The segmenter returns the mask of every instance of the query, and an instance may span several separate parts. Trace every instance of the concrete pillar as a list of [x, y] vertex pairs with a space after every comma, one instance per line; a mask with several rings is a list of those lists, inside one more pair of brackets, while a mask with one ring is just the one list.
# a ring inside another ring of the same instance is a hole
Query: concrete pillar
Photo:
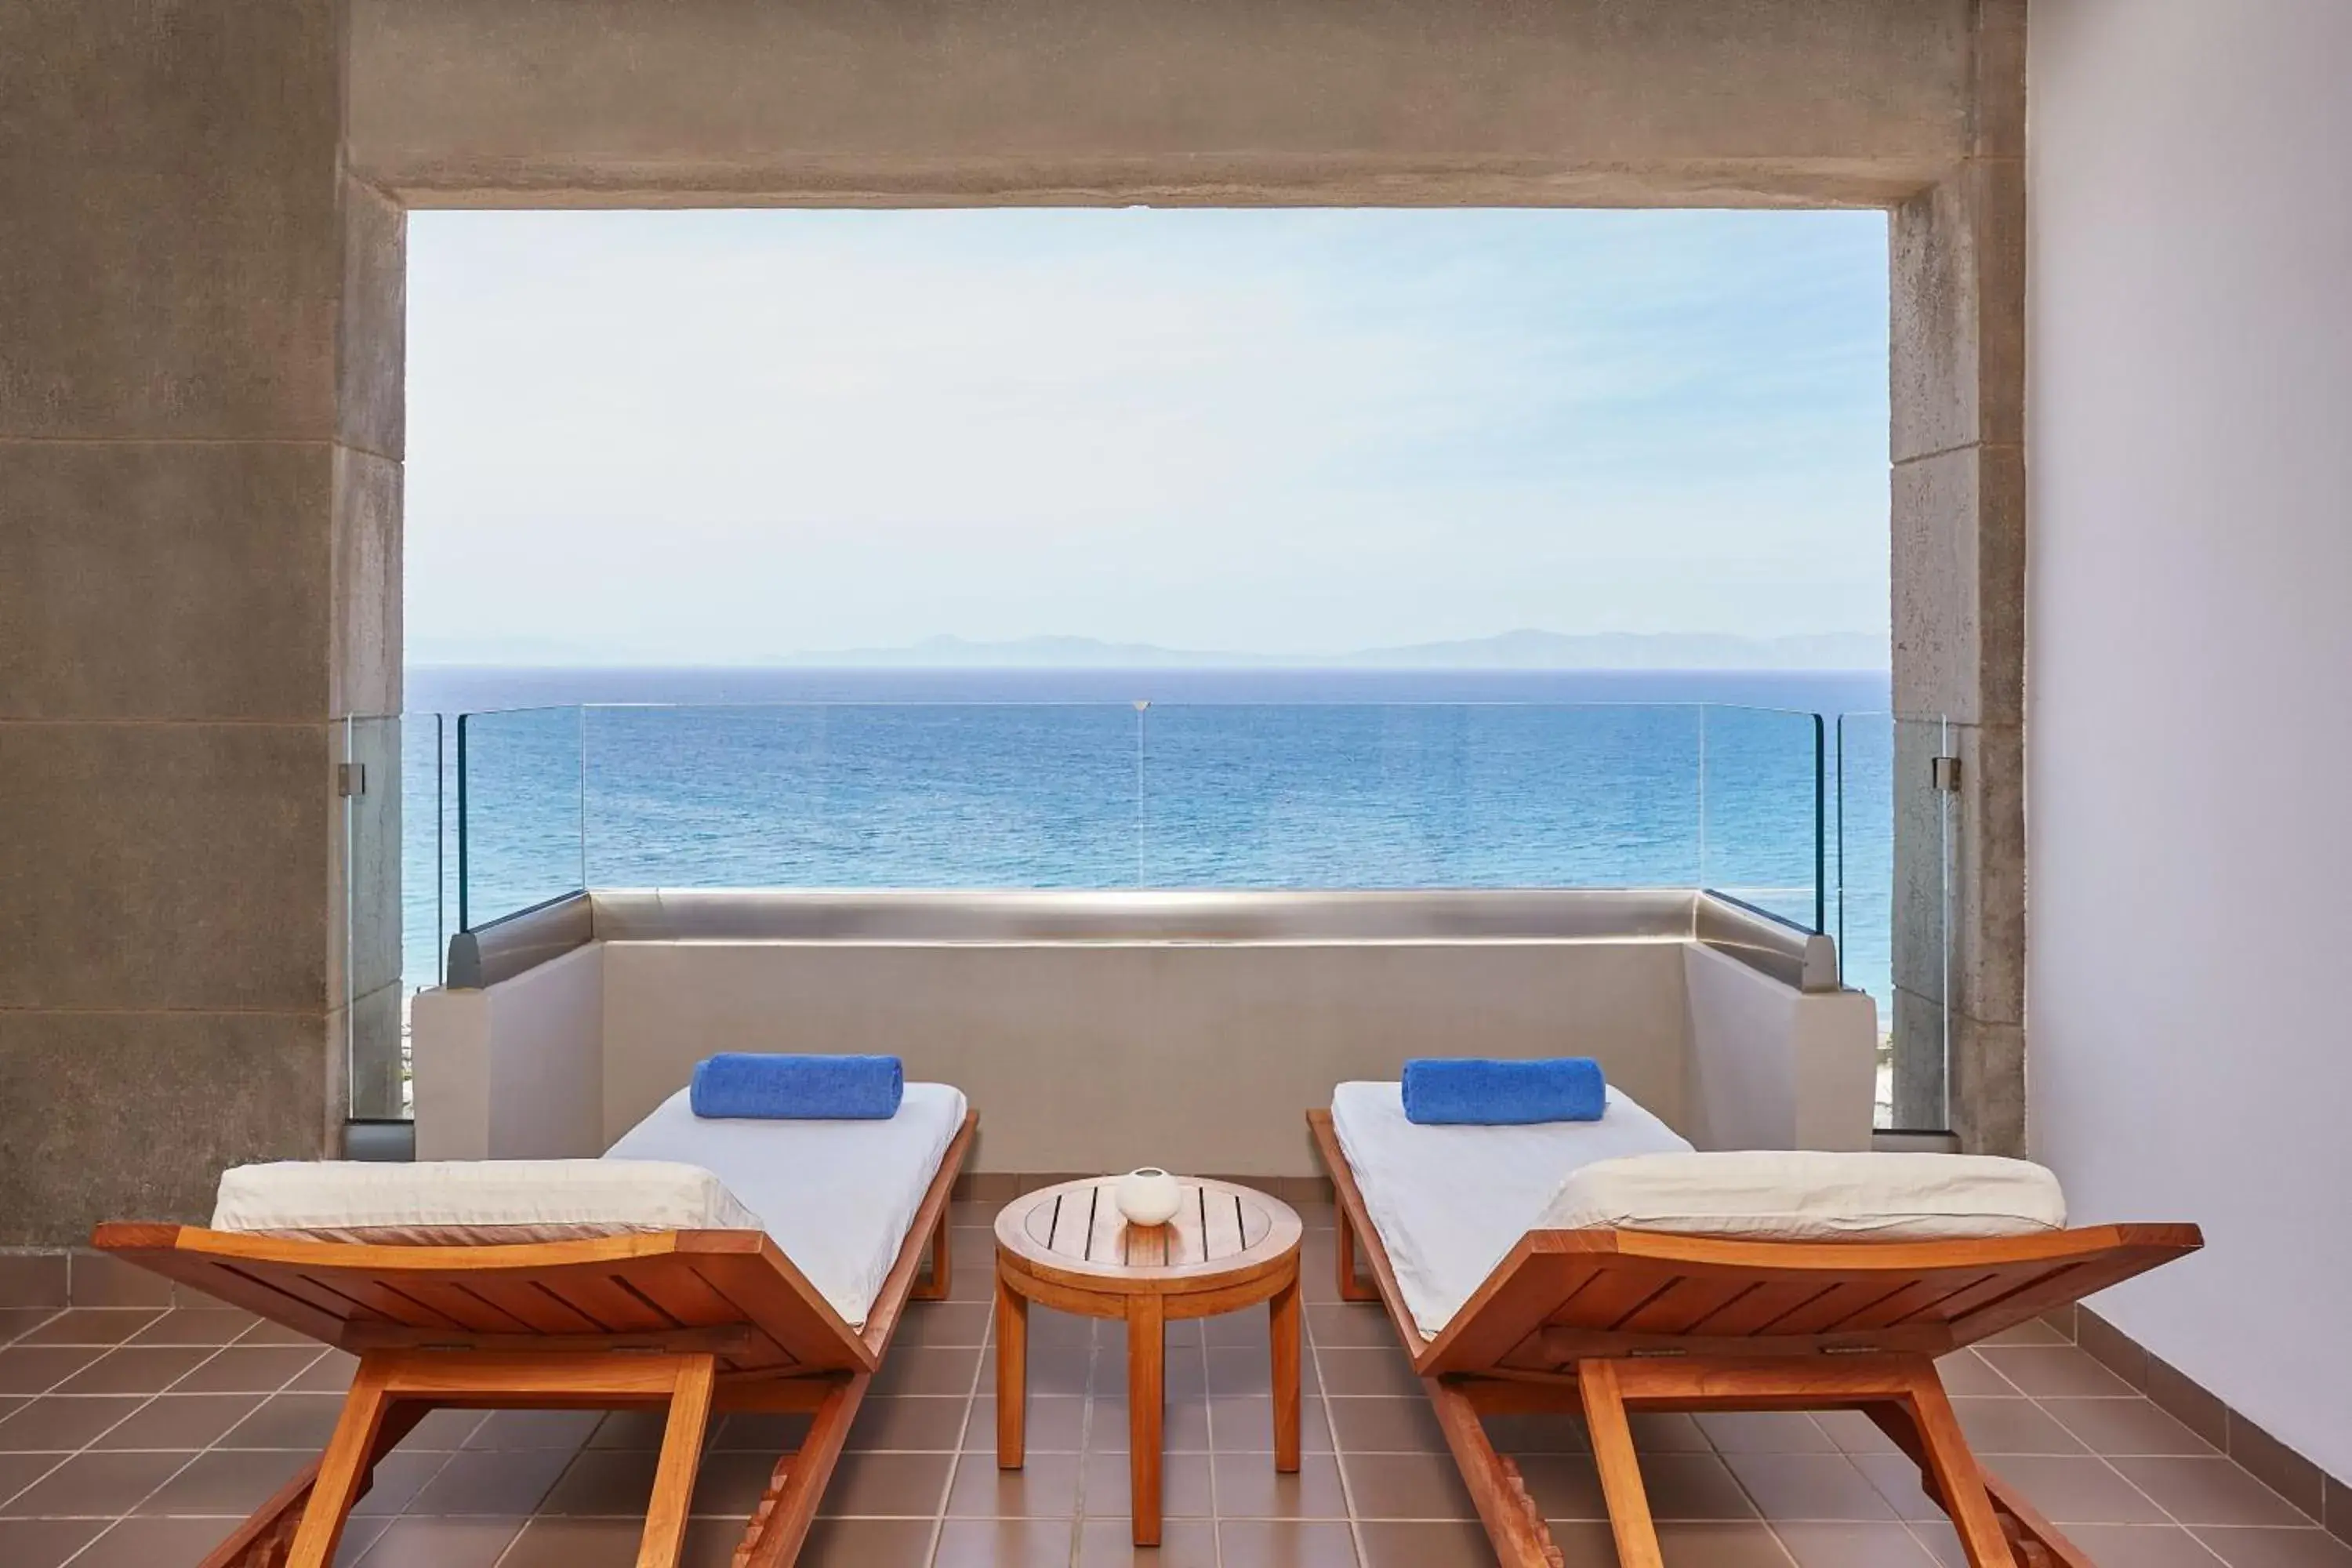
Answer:
[[[400, 207], [347, 176], [342, 148], [344, 19], [333, 0], [137, 0], [86, 6], [0, 0], [0, 1246], [75, 1244], [105, 1217], [200, 1217], [226, 1163], [334, 1152], [350, 1098], [352, 1049], [378, 1063], [396, 1041], [400, 526], [404, 224]], [[338, 798], [336, 763], [368, 761], [366, 795]], [[363, 848], [347, 875], [346, 837]]]
[[[1948, 178], [1895, 207], [1891, 223], [1894, 700], [1898, 718], [1895, 946], [1897, 1125], [1949, 1125], [1972, 1152], [2024, 1152], [2023, 939], [2025, 920], [2022, 725], [2024, 653], [2024, 0], [1980, 0], [1976, 19], [1974, 103], [1969, 155]], [[1937, 796], [1929, 760], [1943, 750], [1961, 759], [1958, 794]], [[1948, 1027], [1948, 1105], [1938, 1048]]]

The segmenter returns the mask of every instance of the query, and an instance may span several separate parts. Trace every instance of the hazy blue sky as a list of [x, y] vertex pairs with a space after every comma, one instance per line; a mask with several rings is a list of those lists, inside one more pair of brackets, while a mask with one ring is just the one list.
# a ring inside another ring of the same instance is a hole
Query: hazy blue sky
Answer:
[[1053, 634], [1297, 655], [1507, 631], [1884, 632], [1887, 620], [1885, 233], [1880, 214], [1002, 211], [950, 213], [414, 213], [409, 220], [407, 635], [411, 660], [734, 662], [808, 650]]

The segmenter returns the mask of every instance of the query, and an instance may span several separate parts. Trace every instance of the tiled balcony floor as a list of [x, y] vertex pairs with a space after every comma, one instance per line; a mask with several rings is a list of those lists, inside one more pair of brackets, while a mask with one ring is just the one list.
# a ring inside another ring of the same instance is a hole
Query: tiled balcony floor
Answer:
[[[994, 1467], [989, 1213], [960, 1205], [954, 1300], [914, 1308], [856, 1428], [803, 1563], [869, 1568], [1123, 1564], [1438, 1568], [1493, 1562], [1429, 1413], [1381, 1312], [1332, 1299], [1329, 1214], [1309, 1215], [1307, 1458], [1295, 1479], [1273, 1473], [1264, 1311], [1171, 1328], [1165, 1545], [1155, 1554], [1129, 1546], [1120, 1330], [1034, 1311], [1028, 1466], [1011, 1475]], [[0, 1317], [0, 1563], [9, 1568], [169, 1568], [193, 1563], [323, 1444], [351, 1363], [234, 1312], [90, 1309]], [[2352, 1568], [2352, 1552], [2078, 1351], [2045, 1332], [1952, 1357], [1947, 1373], [1965, 1424], [1981, 1452], [2107, 1568]], [[657, 1427], [640, 1415], [440, 1412], [385, 1461], [339, 1559], [372, 1568], [594, 1568], [633, 1563]], [[1901, 1458], [1859, 1416], [1747, 1415], [1650, 1419], [1640, 1432], [1653, 1499], [1675, 1568], [1958, 1568], [1964, 1559]], [[1613, 1564], [1596, 1481], [1577, 1424], [1566, 1418], [1518, 1418], [1494, 1428], [1519, 1461], [1571, 1564]], [[775, 1418], [735, 1417], [717, 1426], [705, 1461], [688, 1561], [723, 1565], [781, 1445]]]

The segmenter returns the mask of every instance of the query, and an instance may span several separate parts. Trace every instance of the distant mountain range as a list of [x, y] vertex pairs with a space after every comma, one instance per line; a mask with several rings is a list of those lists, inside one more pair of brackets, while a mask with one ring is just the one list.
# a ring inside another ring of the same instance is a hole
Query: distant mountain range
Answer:
[[1282, 656], [1177, 648], [1073, 637], [1042, 637], [1006, 641], [979, 641], [941, 635], [908, 646], [803, 653], [777, 661], [787, 665], [862, 668], [1328, 668], [1409, 669], [1885, 669], [1890, 654], [1885, 636], [1838, 633], [1765, 638], [1707, 634], [1569, 634], [1522, 628], [1491, 637], [1373, 648], [1330, 656]]

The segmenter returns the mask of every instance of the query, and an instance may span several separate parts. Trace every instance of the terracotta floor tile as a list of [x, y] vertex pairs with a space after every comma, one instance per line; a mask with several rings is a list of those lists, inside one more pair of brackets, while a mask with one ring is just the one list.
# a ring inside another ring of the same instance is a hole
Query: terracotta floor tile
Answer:
[[[1212, 1446], [1207, 1401], [1197, 1399], [1170, 1401], [1163, 1413], [1163, 1452], [1206, 1452]], [[1090, 1452], [1126, 1452], [1129, 1432], [1129, 1413], [1123, 1402], [1099, 1398], [1093, 1400], [1087, 1420], [1087, 1447]]]
[[693, 1513], [747, 1517], [757, 1509], [774, 1475], [780, 1454], [739, 1451], [706, 1453], [699, 1468], [690, 1506]]
[[0, 1424], [0, 1452], [73, 1452], [89, 1445], [147, 1402], [142, 1395], [52, 1397], [30, 1400]]
[[102, 1448], [200, 1449], [216, 1443], [253, 1412], [259, 1401], [247, 1394], [165, 1394], [149, 1401], [96, 1439], [95, 1446]]
[[158, 1394], [172, 1386], [205, 1361], [220, 1352], [209, 1346], [142, 1346], [112, 1349], [57, 1387], [58, 1394]]
[[[1027, 1401], [1024, 1438], [1024, 1447], [1031, 1451], [1075, 1452], [1083, 1449], [1087, 1415], [1087, 1401], [1082, 1397], [1034, 1395]], [[965, 1443], [975, 1451], [994, 1452], [997, 1405], [992, 1396], [972, 1402]], [[1118, 1419], [1124, 1422], [1124, 1411], [1118, 1412]]]
[[282, 1346], [248, 1347], [241, 1343], [219, 1351], [190, 1370], [173, 1385], [177, 1393], [231, 1393], [274, 1394], [311, 1367], [321, 1356], [317, 1347]]
[[1811, 1415], [1801, 1412], [1700, 1413], [1693, 1417], [1711, 1446], [1720, 1453], [1836, 1453], [1837, 1447]]
[[663, 1436], [667, 1415], [657, 1411], [631, 1410], [610, 1412], [605, 1415], [585, 1446], [591, 1448], [637, 1448], [658, 1449]]
[[658, 1458], [655, 1451], [643, 1449], [589, 1449], [575, 1455], [538, 1507], [541, 1516], [579, 1516], [643, 1517], [649, 1499]]
[[[715, 1424], [715, 1429], [707, 1433], [707, 1447], [720, 1451], [748, 1451], [776, 1457], [799, 1447], [812, 1426], [812, 1417], [806, 1415], [743, 1413], [727, 1416]], [[645, 1447], [659, 1447], [659, 1430]]]
[[138, 1507], [138, 1513], [242, 1517], [256, 1510], [309, 1462], [310, 1456], [296, 1452], [256, 1450], [218, 1450], [200, 1454]]
[[1776, 1522], [1772, 1528], [1785, 1552], [1799, 1568], [1933, 1568], [1935, 1559], [1904, 1524], [1885, 1522]]
[[2352, 1568], [2352, 1547], [2316, 1528], [2288, 1529], [2203, 1527], [2191, 1533], [2231, 1568]]
[[1489, 1439], [1500, 1451], [1515, 1454], [1589, 1452], [1589, 1445], [1580, 1420], [1570, 1415], [1533, 1414], [1487, 1416], [1482, 1421]]
[[1427, 1395], [1402, 1352], [1391, 1349], [1318, 1349], [1316, 1353], [1323, 1388], [1333, 1395]]
[[1522, 1478], [1539, 1511], [1549, 1520], [1587, 1521], [1606, 1520], [1607, 1514], [1598, 1473], [1590, 1455], [1527, 1455], [1517, 1459]]
[[0, 1308], [0, 1348], [12, 1343], [58, 1314], [57, 1309], [41, 1308]]
[[1017, 1470], [1000, 1469], [992, 1454], [964, 1454], [957, 1467], [945, 1511], [953, 1518], [1073, 1518], [1077, 1510], [1080, 1457], [1073, 1454], [1043, 1453], [1025, 1457], [1024, 1466]]
[[377, 1463], [370, 1489], [354, 1506], [354, 1517], [395, 1514], [404, 1510], [447, 1463], [452, 1456], [439, 1451], [408, 1451], [397, 1449]]
[[7, 1505], [7, 1513], [16, 1517], [119, 1518], [128, 1513], [195, 1456], [188, 1453], [87, 1452], [68, 1458]]
[[2089, 1398], [2049, 1398], [2040, 1402], [2042, 1408], [2095, 1452], [2111, 1457], [2150, 1456], [2205, 1457], [2218, 1452], [2195, 1432], [2146, 1399]]
[[294, 1329], [266, 1320], [257, 1320], [236, 1342], [247, 1347], [270, 1346], [307, 1347], [316, 1351], [325, 1348], [319, 1341]]
[[909, 1395], [869, 1398], [862, 1405], [846, 1441], [853, 1448], [953, 1451], [962, 1443], [970, 1401], [961, 1397]]
[[551, 1518], [541, 1516], [528, 1522], [498, 1562], [498, 1568], [635, 1568], [644, 1529], [641, 1518]]
[[1066, 1568], [1072, 1555], [1076, 1527], [1072, 1520], [1006, 1519], [960, 1519], [948, 1521], [941, 1529], [934, 1563], [937, 1568]]
[[1367, 1520], [1357, 1527], [1364, 1568], [1493, 1568], [1496, 1555], [1481, 1526], [1468, 1522], [1401, 1522]]
[[[1328, 1411], [1335, 1445], [1349, 1452], [1410, 1452], [1440, 1453], [1447, 1451], [1443, 1432], [1429, 1400], [1423, 1395], [1336, 1397], [1328, 1401]], [[1576, 1434], [1576, 1447], [1581, 1447], [1580, 1431]]]
[[1947, 1518], [1942, 1510], [1925, 1495], [1917, 1465], [1901, 1453], [1852, 1455], [1853, 1461], [1893, 1508], [1899, 1518], [1906, 1521], [1940, 1521]]
[[992, 1305], [983, 1301], [949, 1301], [910, 1304], [903, 1317], [894, 1342], [893, 1351], [917, 1346], [958, 1347], [977, 1346], [986, 1342], [992, 1316]]
[[226, 1346], [249, 1331], [258, 1321], [249, 1313], [232, 1310], [177, 1310], [166, 1311], [131, 1336], [127, 1342], [137, 1345], [178, 1344]]
[[[401, 1450], [450, 1452], [462, 1447], [466, 1440], [486, 1417], [485, 1412], [457, 1409], [442, 1409], [428, 1413], [398, 1446]], [[340, 1406], [341, 1395], [333, 1395]]]
[[2026, 1394], [2036, 1397], [2133, 1396], [2137, 1392], [2126, 1382], [2078, 1347], [2060, 1346], [1989, 1347], [1978, 1353]]
[[845, 1453], [819, 1505], [821, 1513], [830, 1516], [900, 1517], [938, 1518], [957, 1459], [949, 1454]]
[[12, 1568], [57, 1568], [97, 1536], [107, 1526], [103, 1521], [68, 1521], [0, 1519], [0, 1561]]
[[1124, 1519], [1087, 1519], [1078, 1526], [1076, 1568], [1218, 1568], [1217, 1526], [1206, 1519], [1170, 1519], [1163, 1521], [1160, 1545], [1155, 1549], [1138, 1549], [1132, 1544], [1130, 1522]]
[[[1212, 1448], [1223, 1452], [1271, 1453], [1273, 1447], [1272, 1399], [1268, 1396], [1211, 1397], [1207, 1404]], [[1335, 1445], [1323, 1400], [1309, 1394], [1301, 1406], [1301, 1445], [1304, 1451], [1329, 1453]]]
[[316, 1357], [288, 1386], [295, 1391], [314, 1392], [342, 1392], [348, 1388], [356, 1367], [356, 1359], [340, 1351], [330, 1350]]
[[1305, 1307], [1305, 1324], [1308, 1342], [1318, 1348], [1394, 1348], [1399, 1344], [1396, 1328], [1383, 1309], [1373, 1304], [1318, 1303]]
[[[1161, 1479], [1163, 1518], [1207, 1519], [1215, 1511], [1210, 1456], [1197, 1452], [1163, 1455]], [[1079, 1505], [1085, 1516], [1125, 1519], [1131, 1513], [1130, 1468], [1127, 1455], [1095, 1453], [1083, 1458]]]
[[1203, 1342], [1210, 1349], [1238, 1347], [1264, 1350], [1269, 1344], [1270, 1317], [1267, 1305], [1262, 1304], [1198, 1321]]
[[2169, 1523], [2162, 1510], [2104, 1460], [2089, 1457], [1990, 1456], [1985, 1460], [1988, 1467], [2020, 1489], [2024, 1497], [2061, 1527], [2074, 1523]]
[[1730, 1453], [1724, 1460], [1766, 1519], [1776, 1521], [1894, 1521], [1894, 1508], [1843, 1453]]
[[330, 1438], [343, 1402], [341, 1396], [319, 1394], [284, 1394], [257, 1400], [253, 1395], [169, 1395], [170, 1399], [237, 1399], [245, 1402], [248, 1414], [218, 1440], [218, 1446], [230, 1448], [288, 1448], [321, 1453]]
[[2173, 1525], [2144, 1526], [2079, 1525], [2066, 1529], [2066, 1537], [2101, 1568], [2214, 1568], [2220, 1561], [2188, 1531]]
[[1858, 1454], [1887, 1454], [1900, 1451], [1891, 1437], [1866, 1414], [1853, 1410], [1813, 1412], [1814, 1422], [1842, 1451]]
[[17, 1346], [0, 1351], [0, 1394], [38, 1394], [47, 1393], [107, 1353], [104, 1350], [86, 1347]]
[[[1223, 1568], [1356, 1568], [1357, 1562], [1352, 1533], [1346, 1524], [1315, 1521], [1225, 1520], [1216, 1525], [1216, 1537]], [[1105, 1564], [1117, 1564], [1123, 1560], [1109, 1556]]]
[[1996, 1396], [2013, 1396], [2021, 1392], [1974, 1350], [1964, 1350], [1939, 1358], [1936, 1365], [1948, 1395], [1955, 1397], [1975, 1395]]
[[819, 1519], [814, 1523], [794, 1568], [928, 1568], [937, 1523], [931, 1520], [864, 1519]]
[[[982, 1351], [973, 1346], [902, 1346], [894, 1348], [869, 1387], [869, 1397], [900, 1394], [923, 1394], [941, 1396], [968, 1396], [973, 1392], [975, 1373], [981, 1369]], [[1031, 1390], [1037, 1393], [1040, 1386], [1035, 1377], [1036, 1357], [1032, 1358]]]
[[407, 1517], [394, 1520], [359, 1561], [362, 1568], [492, 1568], [520, 1531], [523, 1519]]
[[0, 1453], [0, 1516], [5, 1516], [10, 1501], [58, 1467], [68, 1456], [61, 1453]]
[[58, 1314], [26, 1334], [16, 1342], [26, 1345], [115, 1346], [129, 1340], [166, 1314], [152, 1308], [76, 1308]]
[[2273, 1490], [2225, 1458], [2123, 1458], [2113, 1461], [2116, 1467], [2177, 1521], [2189, 1526], [2247, 1526], [2303, 1527], [2315, 1523]]
[[1667, 1568], [1789, 1568], [1789, 1556], [1770, 1529], [1758, 1522], [1662, 1521], [1658, 1527], [1662, 1554]]
[[475, 1451], [455, 1452], [404, 1510], [413, 1514], [442, 1516], [457, 1515], [526, 1516], [534, 1510], [563, 1473], [573, 1456], [562, 1450]]
[[1475, 1510], [1450, 1456], [1404, 1454], [1345, 1454], [1341, 1458], [1349, 1497], [1360, 1519], [1444, 1521], [1475, 1519]]
[[1271, 1454], [1220, 1453], [1213, 1456], [1216, 1512], [1220, 1518], [1347, 1520], [1348, 1510], [1338, 1462], [1331, 1456], [1303, 1453], [1300, 1471], [1286, 1475], [1274, 1470]]
[[1723, 1459], [1712, 1454], [1644, 1454], [1640, 1464], [1654, 1516], [1662, 1521], [1732, 1521], [1756, 1518], [1759, 1512]]
[[549, 1447], [575, 1448], [581, 1447], [601, 1421], [604, 1413], [592, 1411], [534, 1410], [491, 1411], [461, 1443], [463, 1447], [515, 1449]]
[[1714, 1448], [1691, 1415], [1680, 1413], [1654, 1412], [1631, 1414], [1629, 1421], [1637, 1449], [1644, 1455], [1654, 1453], [1712, 1453]]
[[118, 1521], [75, 1560], [75, 1568], [173, 1568], [199, 1562], [226, 1537], [236, 1522], [229, 1519], [139, 1517]]
[[354, 1515], [348, 1519], [333, 1561], [333, 1568], [354, 1568], [389, 1526], [390, 1519]]
[[1952, 1402], [1969, 1442], [1980, 1456], [2003, 1455], [2080, 1454], [2087, 1451], [2084, 1444], [2034, 1401], [2023, 1398], [1963, 1397]]

